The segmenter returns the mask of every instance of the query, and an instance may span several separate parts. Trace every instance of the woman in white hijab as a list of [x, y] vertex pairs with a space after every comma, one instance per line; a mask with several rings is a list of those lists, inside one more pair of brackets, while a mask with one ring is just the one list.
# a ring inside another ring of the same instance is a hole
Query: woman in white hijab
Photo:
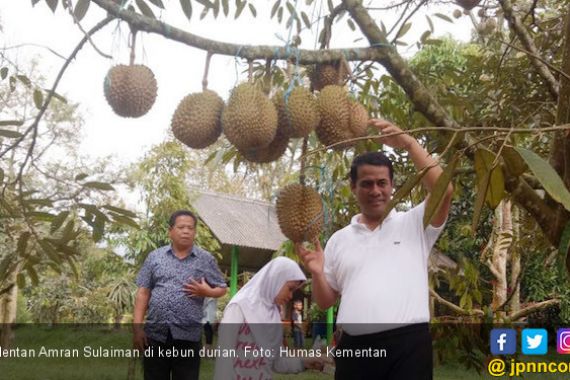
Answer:
[[283, 333], [279, 306], [286, 305], [292, 298], [292, 293], [305, 282], [306, 278], [296, 262], [284, 257], [277, 257], [264, 266], [232, 299], [226, 308], [220, 325], [218, 345], [220, 350], [217, 354], [214, 379], [219, 380], [253, 379], [258, 380], [268, 380], [272, 378], [272, 372], [296, 373], [308, 368], [316, 368], [323, 367], [318, 359], [305, 359], [289, 356], [287, 349], [281, 349]]

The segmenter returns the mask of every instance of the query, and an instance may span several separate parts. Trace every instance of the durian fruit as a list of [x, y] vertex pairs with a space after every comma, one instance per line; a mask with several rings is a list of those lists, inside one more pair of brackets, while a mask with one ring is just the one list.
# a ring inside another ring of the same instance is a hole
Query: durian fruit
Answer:
[[[318, 104], [321, 115], [321, 121], [319, 125], [316, 129], [317, 136], [323, 145], [327, 146], [335, 144], [342, 141], [364, 136], [365, 135], [368, 121], [368, 115], [366, 110], [361, 104], [350, 98], [344, 87], [338, 86], [326, 86], [320, 93], [318, 100]], [[355, 144], [353, 141], [336, 145], [332, 148], [339, 150], [349, 147]]]
[[466, 10], [470, 10], [477, 6], [481, 1], [482, 0], [456, 0], [455, 2], [460, 6]]
[[277, 112], [273, 104], [260, 89], [249, 83], [242, 83], [233, 89], [227, 104], [222, 114], [222, 123], [223, 131], [230, 142], [240, 150], [244, 151], [248, 149], [256, 149], [268, 146], [272, 142], [275, 137], [277, 128]]
[[251, 148], [243, 150], [239, 150], [245, 159], [251, 162], [260, 163], [267, 163], [275, 161], [283, 155], [287, 148], [289, 141], [289, 137], [287, 129], [284, 129], [280, 126], [278, 126], [275, 138], [273, 140], [268, 146], [259, 148]]
[[323, 205], [319, 193], [312, 188], [298, 184], [290, 184], [285, 187], [279, 192], [276, 203], [276, 209], [279, 225], [281, 230], [285, 236], [294, 242], [312, 241], [319, 235], [323, 227], [324, 221]]
[[286, 101], [283, 92], [279, 92], [274, 96], [273, 100], [278, 112], [278, 122], [279, 128], [289, 132], [290, 137], [297, 138], [303, 138], [316, 128], [320, 121], [320, 115], [316, 100], [308, 89], [301, 87], [296, 87], [290, 93]]
[[340, 61], [335, 63], [317, 64], [311, 69], [309, 77], [310, 77], [312, 87], [315, 91], [319, 91], [325, 87], [329, 85], [339, 85], [346, 78], [346, 73], [343, 66]]
[[147, 113], [154, 103], [157, 95], [157, 83], [153, 73], [147, 66], [141, 65], [116, 65], [110, 69], [106, 76], [104, 83], [104, 91], [105, 97], [115, 113], [123, 117], [139, 117]]
[[222, 98], [213, 91], [209, 90], [188, 95], [182, 99], [174, 113], [171, 123], [173, 133], [176, 138], [188, 146], [195, 149], [202, 149], [214, 143], [218, 138], [222, 132], [221, 117], [224, 106]]

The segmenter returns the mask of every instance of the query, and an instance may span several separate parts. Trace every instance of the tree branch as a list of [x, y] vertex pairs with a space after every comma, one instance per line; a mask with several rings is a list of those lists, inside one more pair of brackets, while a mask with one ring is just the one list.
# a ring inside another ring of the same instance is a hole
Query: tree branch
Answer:
[[539, 302], [531, 306], [525, 308], [514, 314], [509, 317], [512, 321], [516, 321], [542, 309], [546, 308], [560, 304], [560, 299], [552, 299], [545, 301]]
[[518, 17], [514, 13], [511, 1], [509, 0], [499, 0], [504, 13], [505, 18], [514, 32], [517, 36], [527, 51], [532, 54], [528, 54], [530, 60], [540, 76], [544, 79], [548, 87], [551, 96], [556, 100], [559, 94], [558, 83], [546, 65], [540, 60], [535, 57], [540, 55], [530, 35]]
[[[113, 17], [107, 17], [95, 26], [84, 36], [63, 65], [51, 89], [48, 93], [41, 108], [35, 118], [34, 121], [14, 143], [7, 147], [4, 151], [0, 153], [0, 159], [9, 151], [21, 143], [31, 131], [35, 130], [37, 134], [37, 128], [40, 121], [47, 109], [55, 93], [55, 91], [68, 66], [75, 57], [79, 51], [87, 41], [88, 37], [96, 32], [113, 20]], [[29, 151], [33, 150], [33, 146], [35, 143], [34, 141]], [[27, 161], [29, 158], [27, 155], [24, 165]], [[20, 175], [17, 177], [21, 177], [21, 173]]]
[[430, 295], [439, 303], [447, 307], [451, 310], [460, 315], [471, 316], [483, 316], [484, 312], [480, 309], [466, 310], [456, 305], [451, 302], [446, 300], [442, 297], [434, 290], [430, 287]]
[[240, 45], [213, 40], [189, 33], [162, 22], [120, 7], [113, 0], [91, 0], [96, 4], [113, 15], [127, 22], [138, 30], [161, 35], [167, 38], [201, 50], [210, 51], [214, 54], [233, 56], [251, 60], [261, 59], [284, 60], [294, 60], [300, 64], [326, 63], [338, 61], [343, 58], [349, 61], [379, 60], [385, 57], [388, 51], [393, 49], [391, 45], [365, 48], [353, 48], [322, 50], [294, 49], [290, 47], [262, 45], [258, 46], [250, 45]]
[[[448, 114], [421, 82], [417, 79], [404, 60], [395, 49], [391, 49], [386, 52], [385, 58], [381, 58], [379, 61], [403, 89], [418, 111], [422, 113], [433, 125], [449, 128], [461, 128]], [[546, 204], [522, 178], [507, 175], [505, 179], [507, 185], [507, 189], [512, 190], [512, 194], [515, 201], [530, 212], [553, 245], [557, 245], [560, 238], [552, 235], [550, 229], [553, 224], [544, 224], [540, 222], [554, 223], [554, 218], [545, 215], [552, 215], [552, 210]], [[372, 46], [383, 46], [387, 44], [386, 38], [364, 7], [360, 4], [359, 0], [342, 0], [350, 14]], [[472, 143], [473, 137], [466, 136]], [[550, 212], [544, 215], [543, 212]]]

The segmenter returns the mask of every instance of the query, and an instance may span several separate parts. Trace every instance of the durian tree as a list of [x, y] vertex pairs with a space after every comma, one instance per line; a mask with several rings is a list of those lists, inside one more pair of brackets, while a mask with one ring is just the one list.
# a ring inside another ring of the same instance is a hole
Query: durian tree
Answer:
[[[549, 243], [567, 256], [570, 237], [570, 192], [570, 162], [567, 158], [568, 141], [570, 49], [570, 25], [566, 20], [569, 5], [567, 1], [520, 1], [514, 4], [509, 0], [487, 1], [457, 1], [447, 14], [437, 14], [440, 23], [452, 21], [451, 16], [474, 23], [475, 28], [474, 41], [481, 46], [495, 44], [494, 49], [482, 49], [482, 61], [494, 66], [483, 69], [480, 75], [459, 83], [456, 79], [466, 74], [460, 67], [438, 84], [418, 75], [398, 49], [421, 8], [439, 2], [422, 0], [376, 4], [356, 0], [328, 1], [322, 17], [312, 21], [305, 5], [279, 0], [272, 3], [270, 18], [294, 31], [293, 37], [281, 46], [257, 46], [217, 41], [170, 25], [155, 16], [156, 12], [182, 12], [191, 20], [197, 17], [192, 11], [199, 7], [202, 17], [213, 17], [222, 24], [224, 17], [240, 17], [245, 10], [257, 16], [256, 2], [244, 0], [231, 4], [225, 0], [185, 0], [165, 2], [158, 0], [115, 1], [111, 0], [45, 0], [53, 11], [61, 2], [78, 22], [95, 5], [105, 10], [108, 15], [97, 27], [116, 18], [128, 23], [133, 33], [154, 33], [187, 46], [208, 52], [208, 59], [224, 54], [251, 62], [250, 79], [256, 65], [276, 82], [289, 67], [308, 67], [307, 74], [328, 66], [334, 81], [340, 81], [337, 74], [345, 68], [353, 86], [360, 88], [358, 98], [372, 116], [385, 114], [386, 103], [405, 105], [401, 111], [392, 113], [392, 118], [439, 155], [443, 162], [450, 162], [445, 171], [470, 171], [475, 195], [471, 229], [476, 232], [484, 207], [495, 209], [504, 198], [511, 199], [532, 217]], [[366, 47], [327, 48], [333, 45], [341, 16], [367, 43]], [[328, 160], [331, 155], [318, 146], [311, 134], [302, 155], [309, 163], [302, 159], [298, 168], [310, 166], [311, 161]], [[420, 49], [442, 43], [433, 37], [433, 20], [429, 18], [429, 27], [416, 43]], [[320, 49], [304, 48], [310, 44], [300, 38], [304, 29], [319, 30]], [[417, 176], [404, 183], [396, 197], [396, 202], [408, 195], [419, 181]], [[355, 135], [342, 133], [335, 142], [320, 139], [329, 148], [340, 147]], [[352, 155], [351, 151], [345, 154], [333, 153], [334, 162], [346, 167], [345, 160]], [[397, 9], [400, 15], [395, 21], [382, 18], [386, 9]], [[329, 93], [310, 73], [312, 90]], [[274, 133], [256, 137], [256, 143], [268, 144]], [[377, 148], [376, 142], [369, 141], [358, 146], [355, 150]], [[383, 94], [395, 85], [398, 90], [396, 98], [388, 98]], [[237, 143], [237, 147], [247, 160], [249, 146]], [[341, 117], [327, 118], [318, 125], [335, 124]], [[253, 89], [246, 94], [243, 99], [256, 99], [260, 96]], [[469, 90], [458, 96], [456, 86], [468, 85]], [[260, 101], [253, 113], [267, 106]], [[355, 130], [352, 122], [348, 122], [346, 129]], [[282, 70], [272, 70], [280, 61]], [[352, 107], [344, 98], [339, 103]], [[340, 170], [339, 178], [347, 172]]]

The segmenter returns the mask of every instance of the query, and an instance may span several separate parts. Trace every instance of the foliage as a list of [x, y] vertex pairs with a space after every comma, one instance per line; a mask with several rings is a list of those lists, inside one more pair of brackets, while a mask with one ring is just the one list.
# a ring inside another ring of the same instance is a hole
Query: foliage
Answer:
[[0, 241], [4, 248], [0, 253], [0, 293], [9, 288], [11, 275], [15, 273], [20, 287], [24, 287], [27, 279], [37, 286], [39, 275], [36, 268], [43, 263], [57, 270], [65, 263], [74, 268], [78, 254], [78, 240], [89, 231], [93, 240], [100, 241], [108, 225], [127, 225], [136, 226], [134, 219], [136, 215], [127, 210], [114, 206], [109, 194], [115, 188], [109, 183], [118, 177], [109, 171], [105, 162], [93, 163], [84, 162], [78, 155], [79, 129], [83, 121], [77, 111], [77, 105], [68, 103], [66, 99], [57, 95], [56, 100], [47, 107], [41, 125], [33, 121], [45, 106], [43, 93], [44, 81], [38, 71], [37, 65], [33, 63], [27, 76], [20, 69], [2, 65], [2, 80], [0, 84], [0, 101], [3, 106], [0, 111], [2, 129], [0, 133], [0, 199]]
[[78, 264], [77, 271], [82, 274], [77, 278], [70, 270], [65, 270], [59, 273], [47, 268], [41, 271], [39, 287], [29, 286], [22, 290], [27, 300], [28, 308], [34, 322], [65, 323], [69, 322], [78, 323], [107, 323], [132, 309], [134, 294], [134, 277], [128, 264], [112, 251], [95, 248], [87, 241], [83, 243], [81, 258]]
[[[191, 196], [188, 190], [188, 174], [192, 167], [200, 165], [196, 161], [192, 161], [184, 148], [178, 142], [168, 141], [153, 147], [132, 172], [130, 182], [140, 190], [143, 203], [145, 207], [144, 212], [146, 216], [140, 223], [141, 229], [130, 232], [117, 238], [115, 244], [123, 244], [128, 251], [127, 257], [134, 259], [139, 266], [151, 251], [169, 243], [168, 232], [168, 220], [173, 212], [180, 209], [188, 209], [193, 211], [191, 204]], [[207, 227], [203, 223], [199, 223], [195, 240], [197, 244], [212, 253], [219, 252], [220, 246]], [[207, 174], [201, 171], [202, 176]]]

